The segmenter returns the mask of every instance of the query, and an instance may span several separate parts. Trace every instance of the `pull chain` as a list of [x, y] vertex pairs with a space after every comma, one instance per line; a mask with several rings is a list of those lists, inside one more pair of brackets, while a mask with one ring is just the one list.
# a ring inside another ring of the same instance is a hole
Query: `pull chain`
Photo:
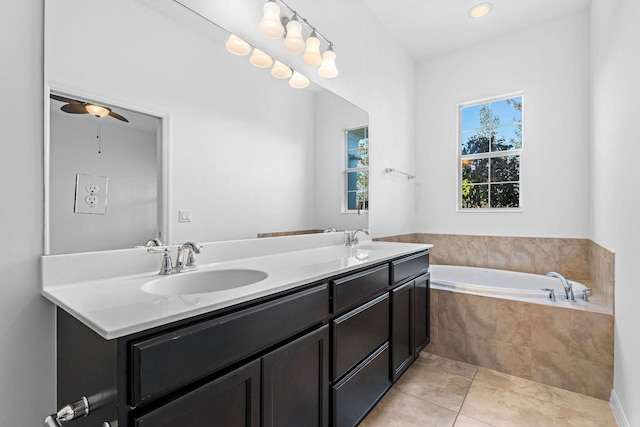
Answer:
[[98, 153], [101, 154], [101, 125], [100, 118], [96, 116], [97, 124], [97, 134], [96, 138], [98, 139]]

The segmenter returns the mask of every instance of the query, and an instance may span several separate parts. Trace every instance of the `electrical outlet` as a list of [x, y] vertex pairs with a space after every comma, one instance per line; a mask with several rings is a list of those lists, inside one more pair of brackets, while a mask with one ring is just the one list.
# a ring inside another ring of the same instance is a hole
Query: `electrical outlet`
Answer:
[[103, 176], [99, 176], [83, 174], [76, 174], [75, 198], [74, 213], [93, 214], [103, 215], [106, 213], [107, 195], [107, 188], [108, 178]]

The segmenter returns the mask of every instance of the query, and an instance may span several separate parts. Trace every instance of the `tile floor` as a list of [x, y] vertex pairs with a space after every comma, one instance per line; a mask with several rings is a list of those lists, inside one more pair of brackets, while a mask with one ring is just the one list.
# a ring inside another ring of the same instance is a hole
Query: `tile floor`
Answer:
[[608, 401], [601, 400], [484, 368], [423, 352], [418, 358], [360, 425], [362, 427], [409, 427], [414, 426], [429, 427], [525, 427], [563, 426], [574, 427], [600, 427], [617, 426]]

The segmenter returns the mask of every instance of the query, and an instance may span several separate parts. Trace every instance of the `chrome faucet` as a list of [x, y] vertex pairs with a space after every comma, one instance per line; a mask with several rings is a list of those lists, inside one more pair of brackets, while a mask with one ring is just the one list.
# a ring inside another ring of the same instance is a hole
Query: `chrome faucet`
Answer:
[[558, 278], [561, 282], [563, 286], [565, 294], [565, 300], [572, 302], [576, 302], [573, 290], [572, 283], [567, 280], [564, 276], [556, 272], [549, 272], [545, 275], [548, 277], [553, 277]]
[[345, 246], [354, 246], [359, 244], [358, 238], [357, 237], [357, 233], [362, 232], [366, 234], [367, 235], [369, 235], [369, 231], [366, 229], [361, 228], [352, 232], [350, 231], [346, 231], [345, 233], [347, 236], [347, 240], [345, 244]]
[[194, 242], [184, 242], [178, 249], [175, 268], [175, 271], [179, 273], [180, 272], [193, 271], [197, 269], [197, 266], [195, 260], [195, 255], [200, 253], [201, 246]]

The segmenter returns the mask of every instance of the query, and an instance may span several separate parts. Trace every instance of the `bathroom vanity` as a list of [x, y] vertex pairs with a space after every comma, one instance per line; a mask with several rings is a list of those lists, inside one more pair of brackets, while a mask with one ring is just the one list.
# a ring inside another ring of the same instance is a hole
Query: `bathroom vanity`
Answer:
[[[59, 407], [86, 395], [90, 409], [88, 417], [70, 421], [75, 426], [151, 426], [354, 426], [363, 418], [413, 361], [429, 341], [429, 245], [419, 245], [375, 242], [362, 249], [340, 246], [277, 254], [234, 262], [223, 262], [213, 268], [253, 266], [269, 273], [269, 278], [253, 286], [255, 292], [225, 303], [207, 299], [208, 295], [154, 295], [144, 302], [141, 317], [117, 330], [106, 330], [100, 325], [135, 308], [144, 297], [122, 295], [121, 307], [105, 304], [104, 314], [98, 308], [78, 314], [80, 297], [74, 302], [72, 295], [86, 291], [98, 300], [121, 285], [112, 280], [112, 288], [108, 291], [108, 279], [43, 289], [43, 294], [57, 303], [57, 374]], [[182, 303], [181, 319], [168, 321], [149, 315], [152, 304], [169, 319], [176, 318], [173, 299]], [[141, 281], [128, 277], [121, 279], [137, 290]], [[225, 291], [209, 293], [224, 299]], [[287, 280], [278, 271], [287, 270]], [[270, 292], [258, 286], [272, 287]]]

